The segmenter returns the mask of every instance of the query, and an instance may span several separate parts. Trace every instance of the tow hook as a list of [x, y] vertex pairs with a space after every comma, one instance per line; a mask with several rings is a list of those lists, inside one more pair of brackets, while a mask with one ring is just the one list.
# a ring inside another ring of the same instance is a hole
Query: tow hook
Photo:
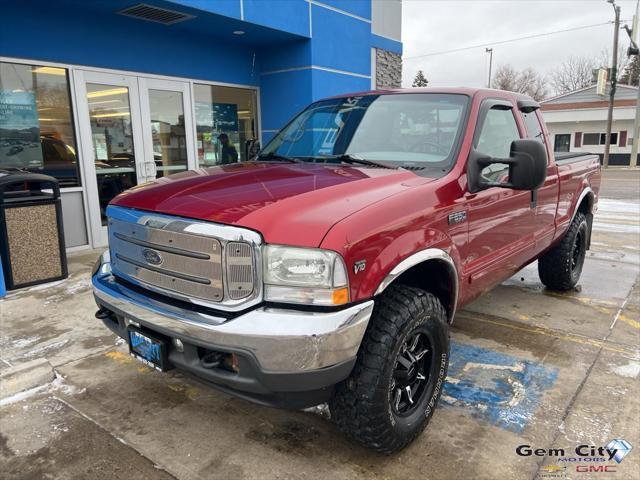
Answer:
[[201, 359], [201, 363], [202, 367], [209, 369], [219, 367], [222, 362], [224, 358], [224, 354], [220, 352], [212, 351], [204, 355]]
[[210, 369], [222, 369], [232, 373], [238, 373], [240, 372], [238, 357], [234, 354], [215, 351], [208, 351], [200, 358], [200, 363], [203, 368]]
[[110, 319], [114, 316], [113, 312], [103, 307], [101, 307], [95, 314], [96, 318], [101, 320]]

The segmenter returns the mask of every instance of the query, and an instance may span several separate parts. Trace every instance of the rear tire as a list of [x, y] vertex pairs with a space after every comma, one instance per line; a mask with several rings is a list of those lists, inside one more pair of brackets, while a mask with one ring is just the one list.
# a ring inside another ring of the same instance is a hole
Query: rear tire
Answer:
[[573, 289], [578, 283], [585, 260], [589, 230], [587, 219], [582, 212], [577, 212], [567, 231], [559, 244], [539, 259], [538, 264], [538, 271], [541, 282], [550, 289], [561, 291], [567, 291]]
[[330, 404], [332, 417], [342, 432], [367, 447], [383, 453], [393, 453], [407, 446], [424, 430], [432, 415], [443, 388], [449, 362], [449, 333], [446, 312], [439, 300], [432, 294], [416, 288], [400, 285], [391, 285], [376, 301], [373, 313], [358, 354], [356, 365], [350, 377], [338, 385]]

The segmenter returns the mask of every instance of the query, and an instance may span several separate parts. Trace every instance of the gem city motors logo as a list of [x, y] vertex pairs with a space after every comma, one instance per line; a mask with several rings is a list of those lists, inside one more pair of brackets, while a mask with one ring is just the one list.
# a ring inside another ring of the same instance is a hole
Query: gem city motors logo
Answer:
[[618, 466], [634, 447], [624, 439], [615, 439], [602, 446], [583, 444], [576, 446], [572, 451], [562, 448], [534, 448], [529, 445], [519, 445], [516, 449], [516, 454], [523, 457], [550, 457], [557, 460], [557, 464], [549, 464], [540, 468], [540, 476], [546, 478], [561, 478], [566, 477], [568, 468], [575, 464], [575, 471], [581, 473], [609, 473], [616, 472]]

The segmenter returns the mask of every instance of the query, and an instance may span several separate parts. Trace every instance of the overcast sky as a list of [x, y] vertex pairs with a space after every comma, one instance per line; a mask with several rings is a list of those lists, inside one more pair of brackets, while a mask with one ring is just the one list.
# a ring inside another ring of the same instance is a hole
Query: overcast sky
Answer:
[[[603, 23], [614, 19], [613, 7], [604, 0], [423, 0], [403, 0], [402, 40], [404, 45], [403, 62], [403, 86], [410, 86], [417, 70], [422, 69], [431, 86], [486, 86], [488, 71], [488, 57], [484, 47], [452, 53], [413, 58], [418, 55], [430, 54], [463, 47], [492, 43], [519, 37]], [[493, 46], [493, 71], [502, 64], [510, 64], [519, 69], [531, 67], [546, 74], [569, 56], [600, 55], [604, 50], [612, 51], [613, 25], [600, 26]], [[636, 0], [615, 0], [622, 10], [621, 18], [631, 20], [635, 11]], [[627, 49], [628, 35], [622, 30], [620, 36], [622, 48]]]

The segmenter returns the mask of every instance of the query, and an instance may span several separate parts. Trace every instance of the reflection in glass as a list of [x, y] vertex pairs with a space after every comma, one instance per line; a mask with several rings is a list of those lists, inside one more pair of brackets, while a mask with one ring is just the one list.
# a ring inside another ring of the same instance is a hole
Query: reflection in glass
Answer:
[[76, 144], [72, 118], [67, 70], [62, 68], [0, 62], [0, 169], [19, 169], [53, 176], [58, 179], [61, 187], [72, 187], [80, 185], [76, 152]]
[[194, 84], [194, 89], [196, 120], [198, 155], [198, 162], [200, 166], [207, 166], [230, 163], [247, 160], [247, 142], [258, 138], [256, 121], [257, 103], [255, 90], [228, 87]]
[[110, 200], [123, 191], [136, 185], [136, 173], [135, 158], [130, 113], [129, 94], [128, 88], [88, 83], [86, 87], [95, 164], [102, 224], [106, 225], [106, 208]]
[[154, 160], [156, 164], [157, 178], [187, 169], [187, 158], [186, 139], [184, 119], [183, 98], [181, 92], [158, 90], [149, 90], [149, 98]]

